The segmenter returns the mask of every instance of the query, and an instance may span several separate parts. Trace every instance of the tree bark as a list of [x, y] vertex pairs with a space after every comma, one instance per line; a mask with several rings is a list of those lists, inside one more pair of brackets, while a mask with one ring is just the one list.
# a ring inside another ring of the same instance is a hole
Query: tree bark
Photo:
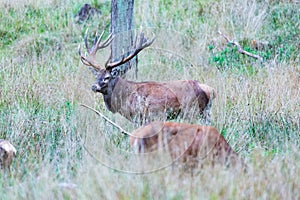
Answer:
[[[112, 61], [120, 59], [122, 54], [125, 53], [125, 57], [130, 50], [133, 43], [134, 15], [133, 8], [134, 10], [134, 0], [112, 0], [111, 9], [111, 33], [116, 36], [113, 41], [111, 46], [112, 56]], [[114, 70], [112, 71], [121, 76], [125, 76], [125, 73], [131, 68], [135, 69], [135, 73], [137, 76], [137, 56], [129, 62], [122, 65]]]

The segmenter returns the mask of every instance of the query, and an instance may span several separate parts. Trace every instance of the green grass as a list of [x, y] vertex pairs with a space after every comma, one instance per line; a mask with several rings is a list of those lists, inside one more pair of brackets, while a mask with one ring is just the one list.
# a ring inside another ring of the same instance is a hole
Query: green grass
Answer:
[[[102, 16], [81, 24], [75, 24], [74, 16], [84, 1], [63, 1], [48, 0], [19, 2], [13, 1], [0, 2], [0, 137], [10, 140], [18, 150], [10, 174], [0, 173], [0, 199], [180, 199], [300, 199], [300, 157], [299, 153], [300, 143], [300, 81], [299, 46], [300, 4], [282, 1], [267, 1], [245, 2], [240, 0], [228, 1], [196, 1], [188, 2], [163, 0], [147, 1], [143, 0], [135, 1], [135, 28], [145, 30], [148, 35], [156, 35], [156, 40], [151, 48], [143, 50], [139, 58], [139, 69], [138, 80], [154, 80], [159, 81], [185, 79], [195, 79], [214, 87], [218, 94], [212, 108], [212, 124], [221, 132], [231, 145], [245, 160], [248, 166], [247, 174], [221, 169], [202, 168], [193, 178], [178, 169], [168, 168], [151, 174], [137, 175], [122, 173], [106, 167], [102, 163], [123, 170], [135, 169], [135, 163], [130, 159], [128, 139], [93, 113], [79, 105], [82, 103], [96, 107], [107, 116], [128, 131], [133, 131], [134, 125], [120, 115], [110, 113], [104, 106], [102, 96], [94, 94], [90, 88], [95, 79], [87, 68], [80, 63], [77, 51], [78, 44], [83, 45], [83, 36], [87, 27], [92, 35], [94, 31], [109, 30], [110, 10], [109, 1], [91, 1], [102, 11]], [[218, 30], [239, 42], [245, 50], [259, 55], [264, 58], [262, 62], [238, 53], [235, 47], [230, 45], [218, 34]], [[269, 42], [268, 48], [257, 50], [251, 47], [252, 40]], [[99, 52], [98, 59], [100, 63], [105, 63], [109, 51], [105, 49], [103, 54]], [[101, 157], [101, 150], [111, 156]], [[91, 151], [95, 158], [89, 154], [86, 148]]]

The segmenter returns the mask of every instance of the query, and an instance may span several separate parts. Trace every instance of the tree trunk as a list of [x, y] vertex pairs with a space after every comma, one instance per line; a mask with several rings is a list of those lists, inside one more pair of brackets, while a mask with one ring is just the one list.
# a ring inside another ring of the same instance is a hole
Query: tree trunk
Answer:
[[[112, 0], [111, 9], [111, 33], [116, 36], [113, 41], [111, 46], [112, 56], [112, 61], [120, 59], [122, 54], [125, 53], [125, 57], [130, 50], [133, 43], [134, 33], [133, 31], [134, 27], [134, 11], [133, 13], [134, 5], [134, 0]], [[135, 69], [135, 75], [137, 75], [137, 58], [135, 57], [129, 62], [122, 65], [113, 71], [113, 73], [116, 73], [121, 76], [125, 76], [125, 72], [131, 68]]]

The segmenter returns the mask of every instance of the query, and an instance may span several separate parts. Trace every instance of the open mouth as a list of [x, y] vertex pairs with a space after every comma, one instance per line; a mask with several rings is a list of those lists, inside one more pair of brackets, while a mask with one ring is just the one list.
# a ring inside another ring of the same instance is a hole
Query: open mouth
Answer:
[[92, 85], [92, 91], [95, 92], [101, 92], [106, 91], [107, 86], [99, 87], [101, 86], [96, 85]]

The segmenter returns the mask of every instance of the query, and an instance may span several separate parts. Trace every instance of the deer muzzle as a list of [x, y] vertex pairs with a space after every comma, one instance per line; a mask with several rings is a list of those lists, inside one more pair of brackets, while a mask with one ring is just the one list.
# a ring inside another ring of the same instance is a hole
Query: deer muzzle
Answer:
[[107, 94], [107, 88], [108, 88], [107, 84], [101, 84], [103, 85], [96, 83], [92, 85], [92, 91], [94, 92], [98, 92], [103, 94]]
[[101, 92], [101, 88], [102, 89], [98, 84], [93, 84], [92, 87], [92, 91], [95, 92]]

